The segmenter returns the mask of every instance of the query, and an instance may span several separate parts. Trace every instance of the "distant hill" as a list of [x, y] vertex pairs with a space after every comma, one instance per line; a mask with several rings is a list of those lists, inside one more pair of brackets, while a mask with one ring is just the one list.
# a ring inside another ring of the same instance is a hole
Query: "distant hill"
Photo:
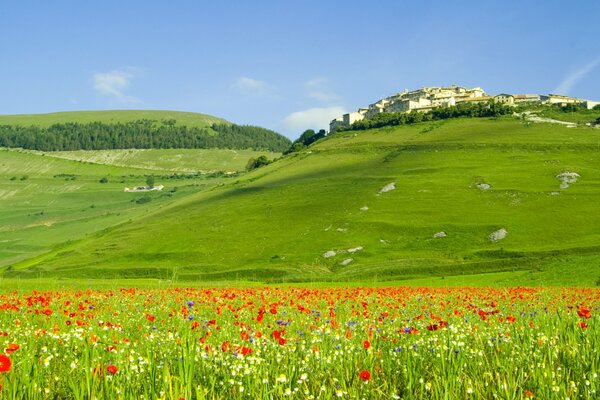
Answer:
[[267, 150], [280, 153], [290, 147], [291, 142], [283, 136], [273, 131], [259, 127], [233, 124], [223, 119], [202, 114], [168, 111], [122, 110], [120, 111], [88, 111], [45, 114], [15, 115], [0, 116], [0, 147], [18, 148], [45, 151], [99, 150], [122, 149], [167, 149], [171, 148], [204, 149], [210, 148]]
[[311, 146], [209, 190], [199, 191], [131, 222], [53, 249], [46, 254], [5, 270], [4, 277], [125, 277], [215, 281], [239, 279], [266, 282], [297, 281], [386, 281], [422, 278], [422, 284], [472, 284], [485, 280], [485, 284], [538, 285], [552, 284], [593, 286], [600, 281], [600, 214], [597, 210], [600, 193], [600, 130], [585, 126], [570, 128], [559, 124], [533, 123], [521, 118], [507, 116], [496, 118], [461, 118], [339, 133], [323, 138]]
[[205, 114], [198, 113], [160, 110], [101, 110], [99, 111], [81, 111], [61, 112], [38, 114], [28, 114], [0, 115], [0, 125], [11, 125], [48, 127], [55, 124], [62, 124], [67, 122], [84, 124], [95, 122], [100, 122], [108, 124], [130, 122], [141, 120], [161, 121], [175, 119], [179, 124], [194, 127], [207, 127], [215, 123], [230, 123], [224, 119]]

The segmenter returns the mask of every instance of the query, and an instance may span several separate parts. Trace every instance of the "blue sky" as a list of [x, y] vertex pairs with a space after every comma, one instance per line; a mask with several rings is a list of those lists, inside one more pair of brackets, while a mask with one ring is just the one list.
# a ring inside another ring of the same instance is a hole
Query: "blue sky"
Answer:
[[600, 1], [457, 1], [402, 2], [398, 1], [160, 1], [61, 1], [25, 1], [3, 0], [0, 4], [0, 114], [38, 113], [71, 110], [116, 109], [167, 109], [208, 113], [238, 123], [265, 126], [295, 138], [306, 128], [327, 128], [327, 122], [337, 114], [353, 110], [404, 89], [453, 84], [482, 87], [489, 93], [561, 93], [600, 101]]

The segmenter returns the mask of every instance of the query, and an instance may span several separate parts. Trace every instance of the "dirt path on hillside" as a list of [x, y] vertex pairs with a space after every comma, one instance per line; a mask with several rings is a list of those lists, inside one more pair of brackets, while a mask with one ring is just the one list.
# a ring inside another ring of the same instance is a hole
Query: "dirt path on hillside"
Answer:
[[563, 121], [558, 120], [539, 116], [530, 111], [526, 111], [518, 115], [524, 118], [528, 121], [536, 123], [547, 123], [560, 124], [569, 127], [576, 127], [577, 125], [576, 123]]

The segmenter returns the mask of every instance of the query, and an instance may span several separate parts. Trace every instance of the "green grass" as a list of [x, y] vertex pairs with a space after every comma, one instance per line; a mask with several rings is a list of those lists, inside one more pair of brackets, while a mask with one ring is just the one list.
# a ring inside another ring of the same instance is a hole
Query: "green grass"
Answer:
[[573, 112], [564, 112], [559, 109], [552, 107], [545, 107], [540, 110], [539, 115], [545, 117], [559, 120], [568, 122], [583, 123], [588, 123], [594, 121], [600, 117], [600, 110], [591, 110], [583, 109]]
[[[177, 154], [170, 150], [151, 151], [157, 160], [151, 169], [149, 157], [144, 169], [138, 168], [144, 160], [124, 160], [120, 166], [69, 160], [52, 157], [50, 153], [38, 153], [19, 150], [0, 149], [0, 265], [8, 266], [25, 259], [47, 252], [55, 246], [79, 240], [98, 231], [139, 218], [200, 190], [218, 185], [231, 178], [191, 173], [176, 173], [172, 169], [177, 163]], [[220, 150], [195, 151], [191, 150], [181, 150], [181, 167], [214, 168], [217, 161], [203, 165], [202, 158], [217, 160]], [[145, 185], [147, 175], [155, 175], [155, 185], [165, 185], [164, 191], [147, 193], [125, 193], [123, 188]], [[230, 161], [223, 159], [221, 166], [227, 171], [236, 170], [243, 161], [230, 157]], [[143, 196], [151, 199], [146, 204], [140, 200]], [[193, 154], [197, 155], [199, 159], [193, 160]], [[106, 183], [99, 182], [106, 177]]]
[[46, 156], [91, 163], [143, 169], [148, 170], [161, 170], [167, 172], [187, 173], [200, 171], [204, 173], [217, 171], [228, 172], [243, 171], [249, 159], [264, 155], [271, 160], [281, 156], [281, 154], [267, 151], [219, 149], [127, 149], [125, 150], [89, 150], [46, 152]]
[[126, 122], [144, 119], [159, 121], [167, 119], [175, 119], [177, 123], [182, 125], [203, 127], [211, 125], [214, 123], [227, 123], [225, 119], [199, 113], [157, 110], [104, 110], [100, 111], [85, 111], [59, 112], [43, 114], [28, 114], [0, 115], [0, 125], [17, 125], [28, 126], [33, 125], [46, 127], [58, 123], [72, 122], [83, 123], [99, 122], [110, 123]]
[[[600, 131], [586, 127], [570, 128], [548, 124], [526, 124], [512, 117], [495, 120], [461, 119], [359, 132], [340, 133], [311, 147], [308, 151], [298, 153], [213, 189], [201, 191], [129, 223], [52, 250], [47, 256], [14, 265], [8, 276], [151, 278], [167, 279], [175, 272], [181, 281], [206, 281], [235, 280], [264, 282], [359, 281], [452, 281], [467, 284], [495, 275], [492, 285], [514, 285], [523, 282], [534, 285], [561, 284], [594, 286], [599, 278], [600, 220], [596, 202], [600, 195]], [[577, 171], [582, 178], [567, 189], [560, 189], [556, 175], [564, 171]], [[508, 229], [508, 238], [493, 244], [487, 235], [500, 228]], [[325, 251], [343, 251], [360, 246], [364, 250], [323, 258]], [[380, 188], [395, 181], [396, 190], [378, 195]], [[491, 190], [479, 191], [477, 183], [490, 183]], [[433, 234], [443, 230], [449, 235], [443, 239], [434, 239]], [[348, 266], [339, 265], [346, 258], [354, 258]]]

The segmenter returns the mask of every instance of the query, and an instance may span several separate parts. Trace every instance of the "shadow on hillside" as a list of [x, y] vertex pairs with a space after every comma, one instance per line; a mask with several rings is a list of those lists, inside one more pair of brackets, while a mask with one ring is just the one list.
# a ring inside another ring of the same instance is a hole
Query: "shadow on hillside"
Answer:
[[[292, 186], [304, 181], [315, 181], [321, 179], [332, 178], [342, 179], [354, 176], [373, 179], [373, 194], [375, 195], [380, 188], [378, 185], [387, 179], [394, 179], [398, 174], [391, 171], [389, 175], [385, 175], [382, 170], [384, 153], [382, 157], [348, 166], [341, 167], [334, 165], [310, 172], [298, 173], [295, 171], [287, 175], [287, 170], [293, 170], [297, 163], [292, 164], [277, 168], [262, 175], [247, 181], [241, 181], [222, 187], [215, 189], [213, 193], [200, 200], [203, 204], [212, 203], [241, 196], [256, 194], [271, 189], [284, 186]], [[260, 184], [265, 177], [271, 178], [276, 173], [284, 175], [282, 177], [274, 179], [269, 179], [268, 183]]]

